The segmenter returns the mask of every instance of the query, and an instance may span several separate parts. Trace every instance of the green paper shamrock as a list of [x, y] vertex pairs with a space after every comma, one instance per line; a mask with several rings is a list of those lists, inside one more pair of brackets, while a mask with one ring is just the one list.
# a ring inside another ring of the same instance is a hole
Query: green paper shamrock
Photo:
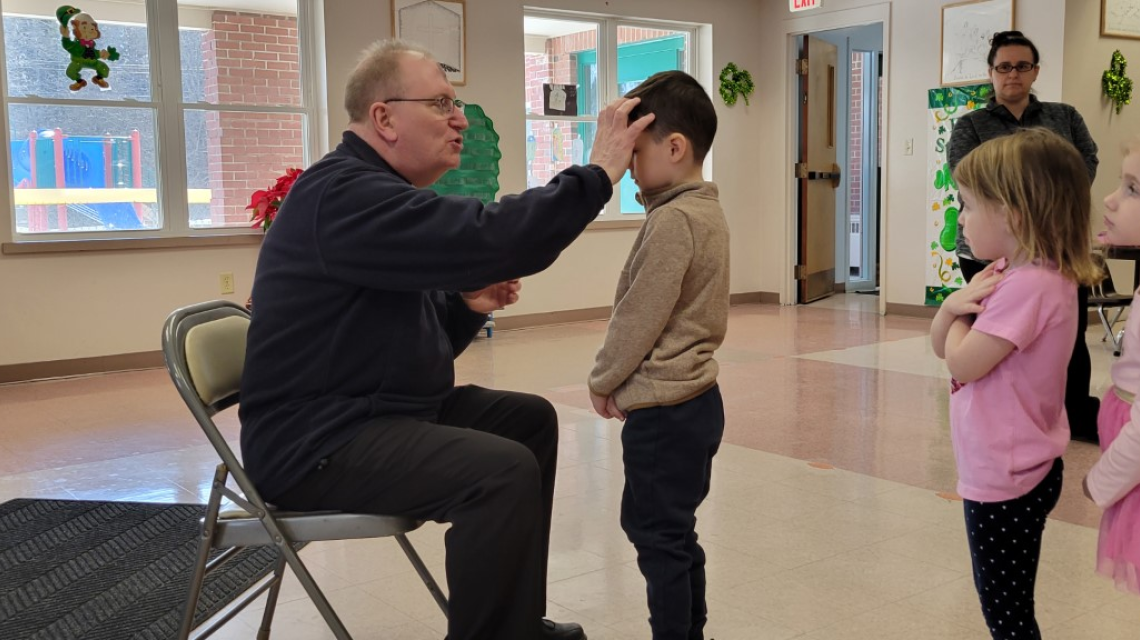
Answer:
[[729, 62], [719, 75], [720, 83], [719, 92], [726, 105], [731, 106], [736, 103], [738, 94], [743, 97], [746, 105], [750, 104], [748, 99], [755, 89], [751, 74], [746, 70], [739, 69], [734, 63]]
[[944, 210], [944, 224], [940, 236], [939, 241], [943, 250], [949, 252], [954, 252], [957, 247], [956, 243], [957, 237], [959, 210], [957, 207], [946, 207]]
[[1124, 105], [1130, 104], [1132, 92], [1132, 80], [1125, 75], [1127, 62], [1119, 49], [1112, 53], [1110, 68], [1102, 74], [1102, 88], [1104, 93], [1114, 104], [1116, 113], [1119, 114]]

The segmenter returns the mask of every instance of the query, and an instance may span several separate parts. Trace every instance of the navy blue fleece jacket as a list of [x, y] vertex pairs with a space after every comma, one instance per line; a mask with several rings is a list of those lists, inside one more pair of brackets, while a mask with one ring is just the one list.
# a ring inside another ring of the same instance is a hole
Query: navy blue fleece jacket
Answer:
[[438, 195], [412, 186], [359, 137], [347, 131], [341, 144], [302, 174], [290, 191], [261, 247], [253, 289], [253, 312], [241, 389], [241, 448], [246, 470], [267, 500], [296, 485], [323, 458], [353, 439], [371, 418], [390, 414], [435, 419], [441, 402], [454, 386], [454, 361], [479, 331], [486, 317], [470, 311], [457, 293], [536, 273], [548, 267], [598, 214], [612, 194], [612, 185], [600, 166], [576, 166], [559, 173], [549, 184], [486, 206], [476, 199]]

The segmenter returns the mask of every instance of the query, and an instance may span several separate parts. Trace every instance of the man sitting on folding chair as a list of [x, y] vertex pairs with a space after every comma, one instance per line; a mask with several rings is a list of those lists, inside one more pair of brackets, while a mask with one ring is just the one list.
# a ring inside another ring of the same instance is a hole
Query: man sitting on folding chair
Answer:
[[600, 114], [590, 165], [567, 168], [546, 185], [486, 207], [475, 198], [441, 197], [426, 188], [459, 163], [465, 119], [462, 105], [431, 53], [397, 40], [371, 46], [349, 79], [345, 102], [351, 121], [340, 145], [300, 175], [263, 241], [253, 288], [253, 313], [241, 390], [241, 446], [246, 470], [265, 500], [290, 510], [332, 510], [404, 516], [453, 524], [446, 537], [450, 640], [586, 638], [580, 626], [543, 620], [557, 444], [557, 417], [551, 404], [538, 396], [454, 385], [454, 360], [482, 328], [488, 313], [518, 300], [519, 278], [546, 269], [601, 211], [630, 162], [634, 141], [653, 117], [627, 122], [636, 100], [620, 100]]

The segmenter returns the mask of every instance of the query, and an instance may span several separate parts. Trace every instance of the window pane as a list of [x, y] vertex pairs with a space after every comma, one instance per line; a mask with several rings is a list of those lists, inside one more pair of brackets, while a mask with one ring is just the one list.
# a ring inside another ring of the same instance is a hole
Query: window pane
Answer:
[[269, 188], [289, 167], [304, 168], [304, 118], [301, 114], [189, 110], [185, 111], [188, 179], [191, 225], [196, 228], [249, 227], [250, 212], [245, 209], [254, 191]]
[[572, 85], [576, 92], [575, 104], [578, 115], [597, 115], [599, 99], [597, 81], [598, 73], [597, 56], [598, 26], [592, 23], [525, 16], [524, 20], [527, 114], [544, 114], [544, 84]]
[[191, 103], [292, 106], [302, 106], [296, 0], [275, 0], [269, 3], [240, 0], [226, 4], [226, 10], [200, 6], [201, 0], [179, 0], [180, 43], [184, 101]]
[[[55, 14], [56, 4], [37, 0], [4, 1], [3, 21], [9, 97], [78, 98], [88, 100], [132, 100], [147, 101], [151, 100], [147, 17], [143, 0], [125, 0], [114, 3], [100, 3], [99, 10], [90, 16], [97, 22], [98, 36], [86, 54], [74, 28], [82, 29], [84, 37], [94, 34], [79, 13], [80, 20], [72, 19], [65, 46], [61, 43], [60, 23]], [[118, 60], [102, 59], [100, 53], [111, 49], [119, 55]], [[106, 83], [106, 89], [98, 83]]]
[[[617, 70], [618, 95], [625, 95], [654, 73], [671, 70], [688, 70], [689, 33], [685, 32], [625, 26], [618, 26]], [[644, 207], [636, 201], [637, 186], [627, 172], [620, 184], [621, 214], [641, 215], [645, 213]]]
[[527, 186], [531, 187], [544, 185], [557, 173], [575, 164], [585, 164], [588, 160], [596, 129], [596, 122], [527, 120], [526, 142]]
[[15, 194], [17, 233], [72, 232], [154, 229], [161, 227], [156, 185], [155, 118], [153, 110], [148, 108], [48, 106], [9, 103], [9, 132], [11, 165]]

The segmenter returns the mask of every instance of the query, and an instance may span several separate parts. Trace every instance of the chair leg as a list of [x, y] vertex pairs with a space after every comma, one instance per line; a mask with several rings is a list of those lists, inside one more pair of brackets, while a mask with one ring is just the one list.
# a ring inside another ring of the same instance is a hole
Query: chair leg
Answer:
[[1111, 340], [1114, 348], [1114, 355], [1120, 356], [1123, 331], [1118, 334], [1114, 333], [1113, 329], [1118, 322], [1125, 309], [1124, 307], [1118, 307], [1115, 312], [1113, 318], [1109, 320], [1105, 311], [1104, 307], [1098, 307], [1097, 312], [1099, 318], [1105, 330], [1105, 336], [1101, 341]]
[[215, 531], [222, 493], [221, 488], [225, 486], [228, 475], [228, 471], [224, 463], [217, 466], [211, 491], [202, 525], [196, 561], [188, 589], [188, 593], [178, 638], [182, 640], [187, 640], [193, 630], [197, 604], [199, 599], [212, 546], [212, 541]]
[[257, 636], [257, 640], [268, 640], [270, 636], [270, 631], [280, 590], [284, 577], [286, 563], [284, 555], [279, 553], [273, 572], [274, 582], [268, 593], [262, 620]]
[[352, 640], [351, 636], [333, 609], [292, 545], [282, 539], [276, 526], [267, 527], [278, 541], [275, 546], [285, 559], [304, 588], [311, 600], [323, 617], [337, 640]]
[[1113, 336], [1112, 323], [1109, 322], [1107, 315], [1103, 306], [1097, 306], [1097, 314], [1105, 331], [1105, 335], [1101, 341], [1104, 342], [1111, 339], [1115, 347], [1116, 345]]
[[395, 535], [396, 540], [404, 552], [445, 616], [446, 619], [449, 615], [448, 602], [435, 580], [405, 534], [401, 533]]

